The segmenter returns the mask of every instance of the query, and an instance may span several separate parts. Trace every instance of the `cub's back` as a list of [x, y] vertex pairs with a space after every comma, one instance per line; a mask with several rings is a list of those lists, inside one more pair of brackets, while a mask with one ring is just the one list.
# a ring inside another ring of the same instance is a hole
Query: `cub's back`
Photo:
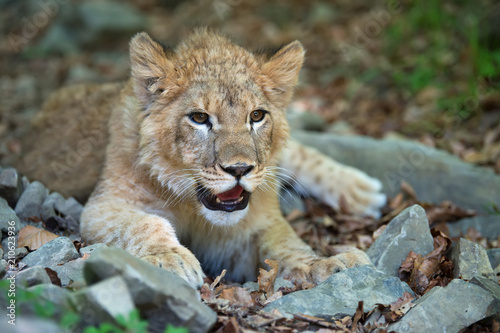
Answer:
[[112, 83], [110, 84], [78, 85], [66, 87], [53, 93], [33, 120], [29, 133], [22, 139], [22, 151], [21, 156], [15, 164], [18, 169], [31, 180], [37, 180], [43, 183], [50, 189], [61, 193], [66, 196], [73, 196], [82, 201], [86, 200], [97, 182], [104, 159], [108, 135], [107, 123], [113, 106], [118, 100], [123, 83]]

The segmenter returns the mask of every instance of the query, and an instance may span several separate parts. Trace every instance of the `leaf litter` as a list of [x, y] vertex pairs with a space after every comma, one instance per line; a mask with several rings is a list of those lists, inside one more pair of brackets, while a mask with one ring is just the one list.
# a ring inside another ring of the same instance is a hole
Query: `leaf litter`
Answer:
[[[407, 183], [402, 183], [401, 192], [389, 200], [380, 219], [354, 217], [341, 210], [337, 211], [310, 198], [304, 198], [305, 212], [294, 210], [286, 217], [298, 235], [308, 243], [317, 253], [327, 256], [341, 253], [350, 245], [366, 250], [380, 234], [391, 220], [406, 208], [416, 204], [421, 205], [426, 211], [434, 241], [434, 250], [424, 256], [410, 251], [398, 270], [400, 279], [408, 283], [415, 294], [406, 293], [392, 304], [377, 304], [373, 309], [364, 309], [363, 302], [359, 302], [357, 310], [353, 315], [340, 318], [320, 318], [304, 314], [295, 314], [292, 319], [286, 317], [276, 309], [269, 313], [261, 310], [268, 304], [290, 293], [314, 287], [313, 283], [295, 284], [291, 287], [282, 287], [274, 291], [280, 263], [274, 260], [266, 260], [267, 268], [260, 268], [257, 284], [249, 288], [224, 280], [225, 270], [214, 279], [207, 278], [201, 289], [201, 299], [218, 313], [218, 320], [212, 332], [251, 332], [255, 331], [276, 332], [292, 332], [311, 330], [323, 333], [338, 332], [387, 332], [383, 329], [388, 325], [401, 319], [413, 306], [414, 301], [436, 286], [446, 286], [453, 278], [454, 263], [445, 255], [453, 243], [444, 224], [475, 215], [474, 211], [461, 208], [448, 201], [436, 205], [419, 201], [411, 185]], [[493, 247], [499, 243], [488, 242], [474, 229], [470, 229], [465, 237], [477, 242], [483, 241], [487, 247]], [[469, 331], [487, 332], [487, 328], [479, 324], [469, 327]]]

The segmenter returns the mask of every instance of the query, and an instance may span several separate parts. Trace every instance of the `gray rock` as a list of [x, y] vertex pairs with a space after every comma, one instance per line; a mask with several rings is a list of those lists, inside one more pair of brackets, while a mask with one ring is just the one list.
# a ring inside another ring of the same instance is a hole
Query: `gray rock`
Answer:
[[83, 2], [79, 7], [79, 12], [84, 24], [90, 33], [87, 38], [88, 42], [92, 42], [106, 34], [111, 35], [119, 34], [123, 36], [132, 33], [143, 30], [146, 26], [146, 21], [144, 16], [133, 7], [125, 3], [121, 2], [109, 0], [105, 1], [92, 0]]
[[3, 254], [2, 258], [6, 256], [7, 252], [9, 251], [8, 248], [8, 238], [4, 238], [1, 243], [1, 247], [6, 250], [5, 251]]
[[66, 217], [70, 217], [72, 218], [79, 223], [80, 221], [80, 217], [83, 209], [83, 205], [78, 202], [75, 198], [71, 197], [69, 197], [69, 198], [65, 200], [64, 205], [55, 204], [57, 205], [54, 207]]
[[450, 258], [455, 265], [454, 272], [454, 277], [466, 280], [470, 280], [476, 276], [483, 276], [489, 278], [494, 278], [495, 274], [491, 265], [485, 248], [480, 245], [461, 237], [458, 242], [453, 245]]
[[16, 318], [16, 326], [9, 325], [5, 319], [5, 326], [0, 325], [0, 331], [3, 333], [23, 333], [27, 332], [46, 333], [64, 333], [63, 329], [59, 327], [58, 323], [52, 320], [48, 319], [43, 319], [36, 317], [34, 314], [32, 315], [19, 316], [19, 318]]
[[299, 291], [286, 295], [274, 302], [264, 308], [267, 313], [277, 308], [281, 313], [294, 314], [300, 313], [329, 319], [333, 316], [338, 318], [347, 315], [354, 315], [359, 301], [363, 301], [365, 309], [370, 309], [377, 303], [389, 304], [403, 296], [404, 292], [413, 293], [407, 284], [396, 278], [382, 273], [369, 266], [362, 266], [342, 271], [333, 275], [323, 283], [316, 287], [308, 290]]
[[85, 262], [82, 258], [78, 258], [78, 259], [70, 261], [62, 265], [53, 266], [53, 270], [57, 272], [58, 276], [61, 281], [61, 286], [68, 286], [71, 281], [79, 287], [84, 286], [85, 282], [83, 274], [83, 269]]
[[407, 256], [410, 251], [425, 255], [429, 253], [433, 250], [433, 241], [425, 211], [420, 205], [415, 205], [404, 210], [389, 223], [386, 228], [367, 251], [367, 253], [375, 267], [385, 273], [394, 276], [398, 276], [397, 272], [402, 262]]
[[80, 253], [83, 257], [84, 254], [92, 254], [92, 252], [98, 249], [105, 248], [107, 248], [107, 245], [103, 243], [97, 243], [84, 247], [80, 248]]
[[22, 186], [23, 190], [27, 188], [28, 187], [30, 183], [27, 177], [25, 176], [23, 176], [21, 180], [22, 184]]
[[[69, 6], [70, 5], [60, 6], [59, 12], [43, 37], [37, 45], [41, 51], [52, 52], [58, 52], [68, 54], [76, 53], [84, 47], [95, 45], [105, 42], [111, 43], [121, 39], [125, 40], [129, 39], [132, 34], [146, 29], [147, 23], [145, 16], [134, 8], [126, 3], [110, 0], [103, 1], [91, 0]], [[78, 21], [78, 25], [74, 24]]]
[[487, 252], [488, 257], [490, 261], [491, 266], [494, 268], [500, 265], [500, 248], [492, 248], [494, 249], [490, 249], [486, 250]]
[[27, 291], [39, 291], [39, 295], [40, 297], [49, 301], [58, 306], [68, 306], [68, 300], [69, 292], [65, 289], [50, 283], [36, 285], [28, 288]]
[[3, 254], [4, 254], [3, 248], [0, 248], [0, 258], [3, 258]]
[[289, 125], [292, 129], [311, 131], [324, 131], [327, 124], [325, 120], [320, 116], [314, 113], [306, 112], [295, 112], [291, 109], [287, 114], [287, 118]]
[[191, 332], [206, 332], [212, 327], [216, 320], [216, 314], [207, 306], [201, 302], [199, 294], [183, 279], [171, 273], [161, 269], [132, 256], [125, 251], [115, 248], [102, 248], [97, 250], [87, 259], [84, 269], [84, 275], [88, 285], [116, 275], [122, 276], [126, 282], [135, 304], [140, 310], [143, 317], [149, 321], [151, 330], [157, 332], [163, 332], [167, 324], [186, 327]]
[[29, 267], [31, 267], [39, 265], [43, 267], [48, 267], [54, 270], [58, 265], [63, 264], [80, 257], [71, 240], [66, 237], [59, 237], [45, 244], [35, 251], [28, 254], [21, 262], [25, 264]]
[[15, 256], [16, 260], [20, 260], [24, 258], [28, 253], [28, 250], [24, 247], [20, 247], [22, 248], [16, 248], [15, 251]]
[[56, 212], [56, 207], [55, 209], [56, 203], [59, 207], [60, 206], [64, 205], [65, 200], [63, 196], [60, 194], [56, 192], [54, 192], [49, 195], [44, 201], [41, 208], [41, 217], [43, 221], [47, 221], [48, 220], [52, 217], [60, 215]]
[[437, 327], [443, 332], [458, 332], [462, 329], [480, 320], [490, 316], [500, 311], [500, 300], [482, 287], [459, 279], [454, 279], [447, 287], [435, 287], [415, 302], [415, 306], [399, 321], [387, 327], [387, 331], [424, 333], [429, 332], [435, 332]]
[[387, 139], [381, 140], [358, 136], [343, 136], [331, 134], [296, 131], [292, 131], [292, 136], [300, 142], [311, 146], [342, 163], [358, 168], [381, 180], [384, 186], [384, 192], [392, 197], [400, 191], [400, 182], [404, 180], [411, 184], [420, 200], [435, 203], [439, 203], [445, 200], [451, 200], [460, 207], [475, 209], [481, 212], [486, 212], [493, 202], [500, 207], [500, 176], [495, 174], [492, 170], [467, 163], [452, 155], [411, 141]]
[[119, 276], [115, 276], [78, 291], [70, 294], [70, 302], [78, 312], [83, 314], [82, 318], [88, 325], [103, 322], [115, 322], [119, 315], [127, 318], [134, 309], [134, 304], [124, 279]]
[[452, 237], [458, 237], [466, 235], [469, 228], [473, 228], [477, 230], [481, 235], [485, 237], [489, 240], [496, 240], [500, 234], [500, 215], [491, 215], [489, 216], [477, 216], [469, 218], [464, 218], [452, 223], [447, 223], [451, 238]]
[[0, 197], [5, 199], [9, 204], [10, 206], [14, 207], [16, 204], [20, 196], [23, 189], [22, 181], [18, 174], [16, 170], [12, 168], [7, 168], [0, 171]]
[[[470, 280], [470, 283], [480, 286], [480, 287], [489, 292], [499, 301], [500, 301], [500, 285], [496, 282], [492, 280], [485, 277], [480, 276], [476, 276]], [[500, 307], [499, 310], [500, 312]]]
[[8, 264], [6, 260], [2, 259], [0, 261], [0, 279], [3, 279], [5, 276], [7, 272]]
[[[15, 212], [8, 204], [7, 201], [0, 197], [0, 229], [3, 234], [8, 235], [9, 227], [14, 226], [14, 232], [17, 234], [20, 229], [21, 225], [20, 221]], [[15, 223], [12, 226], [12, 220]]]
[[42, 220], [48, 225], [61, 228], [69, 231], [73, 233], [78, 232], [79, 228], [80, 215], [83, 209], [82, 205], [72, 197], [71, 197], [66, 200], [61, 194], [53, 192], [49, 195], [42, 204], [41, 213]]
[[28, 268], [17, 273], [16, 278], [16, 284], [25, 287], [29, 287], [41, 284], [50, 284], [51, 280], [45, 269], [41, 266], [37, 266]]
[[48, 190], [39, 182], [35, 181], [28, 186], [23, 193], [16, 204], [15, 211], [17, 215], [20, 219], [25, 219], [31, 217], [41, 217], [42, 205], [46, 198], [48, 194]]

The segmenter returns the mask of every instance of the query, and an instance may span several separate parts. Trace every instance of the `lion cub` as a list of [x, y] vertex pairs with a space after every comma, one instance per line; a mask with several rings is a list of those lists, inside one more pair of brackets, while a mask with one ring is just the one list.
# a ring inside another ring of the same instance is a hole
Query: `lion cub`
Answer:
[[[58, 110], [76, 108], [82, 111], [80, 127], [93, 125], [100, 116], [104, 122], [109, 117], [109, 136], [104, 165], [98, 184], [87, 203], [81, 217], [81, 235], [88, 242], [100, 242], [119, 247], [153, 264], [176, 273], [197, 288], [203, 283], [204, 272], [214, 276], [227, 268], [227, 278], [237, 281], [255, 280], [259, 267], [267, 259], [280, 260], [280, 274], [288, 279], [318, 283], [342, 269], [370, 263], [367, 257], [360, 249], [327, 258], [319, 257], [296, 234], [281, 214], [278, 197], [280, 170], [286, 168], [310, 188], [311, 193], [333, 206], [338, 206], [340, 194], [344, 196], [353, 213], [376, 215], [385, 201], [380, 182], [355, 169], [340, 164], [311, 149], [289, 140], [285, 109], [291, 98], [304, 58], [304, 49], [297, 40], [271, 54], [251, 53], [221, 36], [206, 30], [198, 30], [174, 50], [167, 49], [144, 33], [137, 34], [130, 42], [131, 78], [125, 85], [104, 85], [105, 95], [98, 88], [72, 87], [64, 91], [64, 98], [53, 97], [45, 107]], [[65, 101], [72, 96], [78, 96], [70, 103]], [[57, 140], [71, 141], [68, 136]]]

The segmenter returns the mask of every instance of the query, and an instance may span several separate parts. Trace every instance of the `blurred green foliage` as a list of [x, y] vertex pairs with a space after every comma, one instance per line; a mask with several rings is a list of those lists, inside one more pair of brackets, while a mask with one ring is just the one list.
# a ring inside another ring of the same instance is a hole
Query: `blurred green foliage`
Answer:
[[426, 87], [435, 87], [441, 91], [438, 108], [459, 119], [466, 119], [478, 112], [479, 97], [498, 89], [498, 81], [500, 77], [500, 46], [489, 42], [495, 32], [486, 17], [489, 8], [494, 6], [493, 1], [474, 1], [468, 0], [450, 1], [428, 0], [424, 3], [415, 1], [405, 3], [402, 13], [393, 17], [393, 21], [383, 32], [384, 52], [393, 65], [392, 78], [401, 89], [407, 89], [413, 96]]

